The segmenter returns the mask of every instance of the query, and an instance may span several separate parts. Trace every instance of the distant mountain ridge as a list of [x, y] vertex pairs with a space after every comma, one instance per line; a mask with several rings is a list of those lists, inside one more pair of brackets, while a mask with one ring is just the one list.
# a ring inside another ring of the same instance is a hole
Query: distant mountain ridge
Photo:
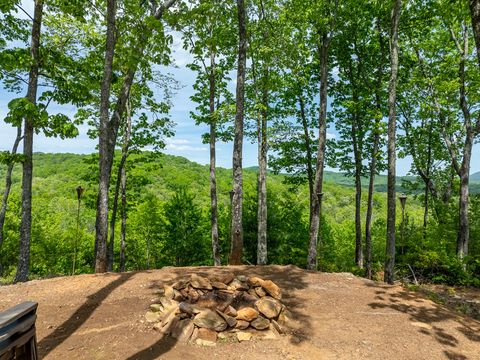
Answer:
[[476, 183], [480, 183], [480, 172], [476, 172], [476, 173], [471, 174], [470, 179], [470, 181]]

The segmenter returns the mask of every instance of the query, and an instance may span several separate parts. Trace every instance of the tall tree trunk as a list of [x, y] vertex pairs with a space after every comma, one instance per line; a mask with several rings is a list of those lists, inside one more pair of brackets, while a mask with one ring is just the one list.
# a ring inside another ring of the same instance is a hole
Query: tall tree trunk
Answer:
[[398, 71], [398, 30], [402, 4], [402, 0], [395, 0], [393, 5], [392, 14], [391, 41], [390, 47], [391, 67], [391, 72], [389, 86], [389, 90], [388, 105], [389, 109], [388, 126], [388, 160], [387, 199], [387, 228], [386, 251], [384, 281], [392, 285], [394, 281], [395, 249], [396, 215], [396, 118], [396, 91]]
[[[460, 224], [460, 228], [465, 228], [467, 232], [465, 237], [461, 240], [463, 244], [460, 244], [460, 238], [458, 242], [457, 249], [458, 252], [459, 245], [463, 245], [464, 254], [468, 254], [468, 207], [470, 160], [472, 147], [474, 138], [480, 134], [480, 115], [478, 115], [475, 125], [471, 127], [471, 139], [468, 139], [468, 133], [464, 153], [464, 160], [462, 165], [463, 175], [461, 179], [460, 200], [460, 214], [463, 219]], [[471, 19], [475, 42], [479, 69], [480, 71], [480, 0], [470, 0]]]
[[308, 124], [306, 116], [305, 107], [305, 103], [303, 97], [299, 96], [300, 113], [302, 125], [304, 133], [306, 150], [306, 158], [307, 162], [306, 166], [307, 172], [307, 176], [309, 188], [309, 221], [311, 221], [311, 216], [313, 212], [314, 194], [314, 174], [312, 162], [312, 154], [311, 141], [310, 137]]
[[[424, 181], [425, 185], [424, 194], [424, 212], [423, 233], [423, 237], [424, 243], [427, 238], [427, 234], [429, 218], [429, 208], [430, 200], [429, 193], [430, 191], [428, 182]], [[430, 121], [429, 128], [429, 132], [427, 148], [427, 155], [426, 174], [426, 178], [430, 180], [430, 175], [432, 163], [432, 125]]]
[[212, 253], [215, 266], [221, 266], [221, 259], [219, 239], [218, 228], [218, 205], [217, 196], [216, 173], [216, 126], [217, 126], [215, 110], [216, 80], [215, 53], [211, 51], [210, 63], [209, 86], [209, 100], [210, 122], [210, 137], [209, 141], [210, 155], [210, 188], [211, 210], [211, 229]]
[[[33, 154], [34, 118], [26, 117], [24, 123], [23, 156], [24, 154], [23, 166], [22, 189], [22, 203], [20, 233], [20, 249], [15, 282], [23, 282], [28, 280], [29, 271], [31, 228], [32, 192], [33, 162], [32, 158]], [[35, 3], [31, 37], [31, 51], [32, 64], [30, 68], [27, 94], [26, 98], [33, 104], [36, 104], [38, 84], [40, 56], [40, 40], [43, 11], [43, 0], [36, 0]]]
[[[109, 201], [108, 196], [111, 173], [117, 136], [122, 117], [125, 111], [127, 101], [130, 95], [130, 90], [134, 80], [138, 65], [138, 60], [134, 61], [128, 69], [119, 92], [113, 113], [108, 121], [108, 116], [109, 96], [106, 96], [110, 91], [113, 55], [115, 46], [115, 38], [114, 34], [115, 22], [115, 0], [109, 0], [107, 6], [107, 36], [104, 73], [104, 77], [101, 90], [101, 102], [99, 148], [99, 191], [97, 201], [95, 252], [95, 272], [105, 272], [107, 269], [107, 248], [108, 226], [108, 205]], [[137, 59], [142, 58], [151, 35], [152, 31], [148, 29], [145, 23], [138, 32], [138, 38], [136, 42], [136, 48], [132, 51], [137, 55]], [[166, 10], [174, 4], [176, 0], [166, 0], [157, 9], [152, 16], [155, 20], [160, 20], [163, 16]]]
[[[12, 174], [15, 163], [12, 158], [8, 164], [5, 177], [5, 187], [4, 192], [2, 197], [2, 201], [0, 211], [0, 252], [1, 250], [4, 238], [4, 227], [6, 215], [8, 201], [11, 189], [12, 181]], [[17, 154], [19, 144], [22, 138], [22, 127], [18, 125], [17, 130], [17, 135], [12, 148], [11, 155], [14, 156]], [[2, 267], [0, 263], [0, 276], [2, 273]]]
[[126, 113], [126, 117], [123, 140], [121, 156], [117, 174], [117, 179], [115, 188], [114, 199], [112, 209], [112, 214], [110, 224], [110, 240], [108, 244], [108, 252], [107, 256], [108, 262], [108, 271], [112, 271], [113, 268], [114, 252], [115, 227], [118, 209], [118, 202], [119, 198], [122, 179], [121, 177], [124, 172], [126, 165], [127, 158], [129, 154], [131, 131], [132, 126], [131, 115], [130, 103], [131, 102], [127, 101]]
[[107, 26], [104, 65], [103, 79], [101, 87], [100, 114], [99, 145], [99, 189], [97, 202], [96, 225], [95, 250], [95, 273], [103, 272], [107, 271], [107, 248], [108, 226], [108, 214], [109, 192], [111, 165], [108, 142], [109, 140], [109, 117], [110, 97], [113, 68], [113, 62], [116, 38], [115, 40], [116, 26], [115, 22], [116, 12], [116, 0], [107, 0], [107, 11], [106, 18]]
[[121, 214], [122, 221], [121, 222], [121, 226], [120, 249], [120, 272], [125, 272], [125, 264], [126, 258], [125, 254], [126, 246], [126, 222], [127, 218], [126, 214], [127, 214], [126, 208], [127, 204], [126, 197], [126, 176], [127, 176], [125, 167], [123, 167], [121, 174], [121, 197], [122, 201]]
[[242, 167], [244, 108], [244, 89], [246, 65], [247, 36], [246, 29], [246, 13], [244, 0], [237, 0], [239, 35], [238, 63], [236, 93], [235, 137], [234, 137], [233, 160], [233, 195], [232, 199], [231, 250], [229, 263], [232, 265], [237, 265], [242, 263], [243, 246], [243, 229], [242, 224], [243, 208], [243, 176]]
[[365, 244], [366, 262], [365, 267], [366, 271], [366, 275], [368, 279], [372, 279], [373, 274], [372, 271], [372, 248], [371, 227], [373, 211], [373, 199], [375, 178], [377, 171], [377, 158], [379, 150], [380, 134], [379, 125], [379, 121], [377, 119], [372, 152], [371, 156], [369, 174], [369, 184], [368, 191], [367, 208], [365, 228]]
[[382, 33], [379, 19], [377, 19], [376, 26], [379, 42], [380, 53], [381, 59], [378, 65], [376, 86], [375, 91], [375, 106], [378, 113], [375, 121], [374, 130], [373, 146], [372, 149], [369, 170], [369, 180], [367, 204], [367, 208], [365, 228], [365, 249], [366, 263], [365, 265], [366, 275], [368, 279], [372, 279], [373, 275], [372, 252], [372, 234], [371, 234], [373, 210], [373, 202], [375, 178], [377, 173], [377, 166], [378, 154], [380, 150], [380, 138], [381, 134], [380, 130], [381, 124], [381, 120], [383, 116], [382, 107], [381, 91], [384, 75], [385, 42]]
[[258, 231], [257, 262], [258, 265], [267, 265], [267, 186], [266, 182], [267, 170], [267, 123], [269, 99], [268, 86], [268, 67], [265, 71], [262, 83], [262, 101], [261, 120], [259, 128], [258, 161], [259, 166], [258, 179], [258, 211], [257, 215], [258, 221]]
[[[362, 151], [357, 134], [359, 134], [358, 117], [357, 113], [353, 114], [351, 133], [353, 146], [355, 169], [355, 263], [361, 269], [363, 266], [362, 231], [361, 220], [361, 207], [362, 185], [361, 181], [362, 169]], [[358, 98], [354, 92], [353, 101], [357, 104]], [[351, 80], [351, 84], [355, 84], [355, 82]]]
[[[480, 0], [470, 0], [470, 5], [471, 19], [474, 36], [476, 47], [476, 52], [478, 61], [479, 69], [480, 67]], [[477, 134], [480, 130], [479, 126], [477, 126]], [[478, 125], [478, 121], [477, 120], [477, 125]]]
[[319, 236], [320, 221], [321, 217], [322, 194], [324, 167], [324, 163], [326, 144], [326, 133], [327, 125], [326, 121], [327, 111], [328, 73], [328, 51], [330, 39], [325, 31], [321, 37], [321, 44], [319, 48], [320, 72], [320, 101], [319, 124], [319, 143], [317, 155], [316, 170], [315, 174], [314, 191], [312, 210], [310, 218], [310, 228], [309, 245], [307, 263], [307, 268], [311, 270], [316, 270], [318, 266], [317, 255], [317, 244]]

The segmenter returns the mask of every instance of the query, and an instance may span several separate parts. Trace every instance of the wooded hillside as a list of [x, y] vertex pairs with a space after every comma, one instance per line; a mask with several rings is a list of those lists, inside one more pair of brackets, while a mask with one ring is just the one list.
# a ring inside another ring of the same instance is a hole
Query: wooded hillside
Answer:
[[[144, 153], [133, 156], [129, 166], [131, 177], [127, 194], [128, 224], [126, 234], [126, 270], [154, 268], [165, 266], [212, 265], [208, 227], [209, 210], [208, 181], [208, 166], [199, 165], [181, 157]], [[33, 210], [35, 214], [32, 248], [32, 277], [41, 277], [71, 274], [75, 243], [78, 249], [76, 273], [92, 272], [94, 240], [95, 210], [97, 186], [95, 182], [96, 166], [95, 156], [70, 154], [34, 154]], [[455, 256], [450, 254], [454, 246], [455, 219], [449, 219], [444, 223], [434, 223], [429, 231], [427, 240], [423, 240], [421, 201], [413, 193], [408, 200], [406, 211], [407, 218], [405, 243], [399, 242], [399, 248], [406, 256], [399, 255], [400, 269], [405, 277], [410, 275], [407, 265], [413, 266], [416, 276], [439, 282], [471, 282], [455, 266]], [[308, 185], [293, 186], [285, 183], [286, 176], [269, 174], [268, 183], [271, 194], [269, 198], [268, 241], [271, 245], [270, 262], [304, 266], [307, 250], [305, 239], [308, 234]], [[325, 271], [344, 271], [360, 273], [355, 267], [354, 256], [355, 251], [353, 218], [355, 193], [350, 180], [339, 173], [326, 172], [324, 225], [322, 226], [321, 269]], [[15, 273], [18, 244], [17, 228], [19, 221], [20, 167], [15, 167], [12, 193], [4, 246], [0, 259], [4, 268], [3, 281], [10, 281]], [[245, 262], [256, 264], [256, 169], [246, 169], [244, 173], [245, 191]], [[222, 247], [221, 256], [223, 265], [228, 262], [231, 174], [230, 169], [218, 170], [219, 216], [219, 234]], [[384, 253], [386, 193], [381, 191], [376, 192], [372, 235], [375, 270], [381, 270]], [[80, 206], [80, 225], [77, 233], [77, 195], [75, 189], [80, 185], [85, 189]], [[480, 196], [473, 199], [472, 219], [480, 217]], [[114, 250], [115, 270], [118, 269], [119, 245], [117, 240]], [[471, 233], [477, 237], [480, 233], [480, 223], [474, 222]], [[385, 177], [379, 175], [377, 183], [381, 190], [385, 183]], [[472, 254], [479, 254], [479, 246], [474, 243]], [[115, 224], [119, 234], [121, 223]], [[116, 166], [121, 157], [117, 153]], [[361, 209], [365, 212], [365, 198]]]

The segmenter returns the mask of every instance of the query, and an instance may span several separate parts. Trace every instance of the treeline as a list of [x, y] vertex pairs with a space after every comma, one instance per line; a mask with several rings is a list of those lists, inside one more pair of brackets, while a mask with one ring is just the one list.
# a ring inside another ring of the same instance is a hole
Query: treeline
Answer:
[[[114, 268], [114, 248], [120, 234], [120, 270], [124, 270], [128, 208], [129, 166], [134, 155], [147, 148], [156, 150], [153, 154], [142, 153], [143, 162], [153, 164], [155, 155], [164, 145], [164, 138], [174, 134], [168, 114], [173, 92], [179, 89], [177, 82], [160, 70], [172, 63], [172, 38], [179, 35], [193, 58], [188, 67], [195, 72], [193, 121], [210, 126], [204, 138], [210, 149], [209, 181], [211, 253], [215, 266], [222, 263], [221, 219], [216, 166], [216, 142], [233, 140], [232, 182], [230, 186], [229, 265], [247, 262], [250, 217], [245, 217], [251, 209], [242, 166], [244, 141], [252, 140], [258, 143], [258, 173], [255, 194], [255, 263], [261, 265], [274, 261], [278, 245], [269, 234], [274, 190], [267, 187], [268, 168], [291, 174], [284, 179], [293, 186], [308, 186], [308, 227], [301, 240], [305, 250], [304, 265], [313, 271], [338, 249], [325, 248], [325, 165], [341, 169], [354, 179], [355, 191], [352, 240], [356, 267], [371, 279], [374, 273], [374, 259], [380, 255], [373, 242], [374, 220], [380, 211], [385, 211], [384, 281], [394, 283], [397, 256], [409, 269], [420, 254], [435, 259], [465, 279], [478, 271], [478, 243], [471, 214], [476, 205], [469, 193], [472, 149], [480, 134], [480, 0], [438, 1], [239, 0], [235, 2], [174, 0], [134, 2], [115, 0], [83, 2], [68, 0], [36, 1], [31, 15], [18, 0], [7, 0], [0, 7], [0, 77], [7, 91], [27, 94], [10, 101], [6, 121], [18, 129], [11, 152], [3, 152], [2, 161], [7, 166], [5, 188], [0, 215], [0, 248], [4, 238], [13, 165], [22, 163], [22, 178], [18, 261], [15, 282], [29, 279], [32, 223], [33, 136], [40, 131], [48, 136], [75, 137], [78, 124], [89, 123], [91, 136], [98, 140], [98, 156], [91, 163], [98, 192], [95, 201], [94, 271], [104, 272]], [[423, 202], [422, 241], [407, 247], [408, 219], [402, 218], [401, 253], [398, 242], [396, 158], [412, 157], [412, 174], [419, 180], [410, 185]], [[375, 179], [381, 171], [387, 171], [387, 210], [382, 210], [375, 203]], [[73, 118], [49, 111], [50, 104], [73, 105], [79, 110]], [[169, 211], [175, 214], [178, 204], [188, 205], [193, 201], [187, 191], [179, 190]], [[431, 255], [425, 245], [440, 235], [449, 237]], [[235, 92], [230, 91], [231, 73], [236, 73]], [[194, 249], [199, 232], [187, 238]], [[328, 137], [328, 127], [335, 127], [338, 137]], [[116, 148], [121, 152], [118, 165], [114, 166]], [[150, 235], [146, 235], [148, 254], [150, 259]]]

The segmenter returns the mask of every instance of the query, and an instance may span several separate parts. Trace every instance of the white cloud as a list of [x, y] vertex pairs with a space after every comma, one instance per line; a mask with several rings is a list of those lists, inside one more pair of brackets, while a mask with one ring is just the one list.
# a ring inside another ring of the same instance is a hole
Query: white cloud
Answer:
[[166, 149], [167, 151], [172, 153], [179, 152], [189, 152], [206, 151], [209, 149], [205, 146], [198, 146], [197, 144], [193, 144], [190, 140], [184, 139], [168, 139], [166, 142]]

